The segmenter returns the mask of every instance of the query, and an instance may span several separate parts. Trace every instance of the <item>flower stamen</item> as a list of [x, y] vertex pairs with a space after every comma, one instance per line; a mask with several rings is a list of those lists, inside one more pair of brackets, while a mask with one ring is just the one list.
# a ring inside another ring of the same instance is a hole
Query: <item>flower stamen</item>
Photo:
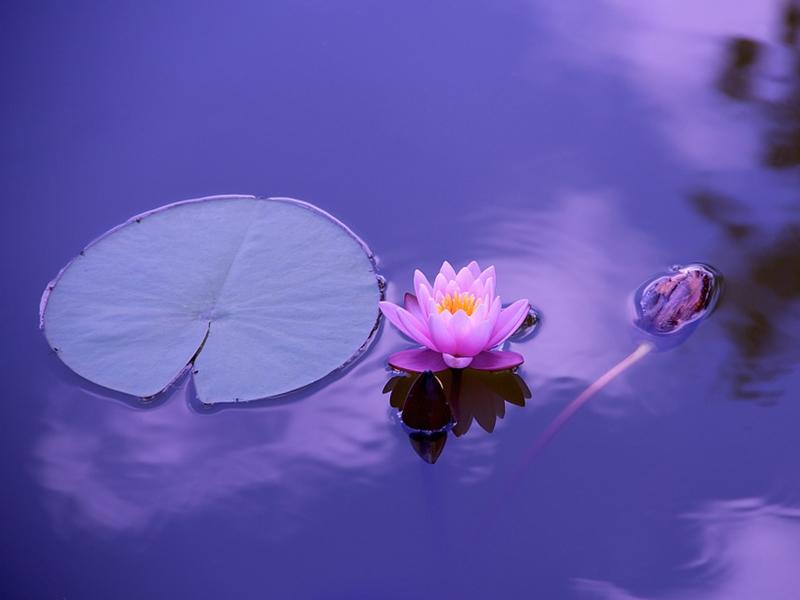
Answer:
[[472, 315], [475, 309], [482, 303], [480, 298], [476, 299], [475, 294], [466, 293], [456, 293], [452, 295], [448, 293], [442, 299], [436, 306], [437, 312], [441, 313], [446, 310], [454, 315], [458, 310], [463, 310], [468, 316]]

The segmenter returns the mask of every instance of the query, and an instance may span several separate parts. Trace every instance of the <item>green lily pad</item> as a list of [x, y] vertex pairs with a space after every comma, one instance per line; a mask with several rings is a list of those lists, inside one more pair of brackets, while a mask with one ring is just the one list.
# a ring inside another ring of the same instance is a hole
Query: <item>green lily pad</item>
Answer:
[[349, 229], [326, 213], [306, 203], [284, 198], [259, 198], [248, 196], [220, 196], [175, 203], [135, 217], [93, 242], [61, 271], [44, 293], [39, 319], [47, 340], [64, 363], [84, 378], [110, 389], [140, 397], [151, 397], [171, 385], [191, 363], [198, 398], [205, 403], [246, 401], [277, 396], [311, 384], [351, 361], [364, 349], [378, 325], [378, 303], [382, 293], [371, 252]]

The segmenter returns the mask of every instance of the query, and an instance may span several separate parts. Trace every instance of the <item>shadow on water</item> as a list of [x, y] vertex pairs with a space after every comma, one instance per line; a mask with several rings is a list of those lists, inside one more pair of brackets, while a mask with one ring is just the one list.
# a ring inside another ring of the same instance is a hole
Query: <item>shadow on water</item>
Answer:
[[443, 451], [449, 432], [458, 437], [465, 435], [475, 421], [488, 433], [493, 433], [498, 419], [504, 418], [506, 402], [524, 408], [526, 399], [531, 399], [531, 392], [524, 380], [513, 371], [488, 372], [471, 369], [457, 370], [449, 369], [435, 374], [429, 371], [419, 374], [396, 375], [387, 382], [383, 391], [390, 394], [390, 405], [400, 412], [402, 422], [407, 429], [412, 447], [423, 460], [431, 464], [435, 463]]

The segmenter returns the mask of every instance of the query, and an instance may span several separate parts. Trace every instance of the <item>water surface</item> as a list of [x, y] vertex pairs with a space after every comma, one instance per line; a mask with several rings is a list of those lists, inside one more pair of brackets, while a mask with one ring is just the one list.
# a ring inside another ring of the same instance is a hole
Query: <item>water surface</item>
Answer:
[[[13, 598], [404, 598], [411, 594], [451, 597], [789, 599], [800, 586], [800, 454], [797, 441], [800, 280], [800, 40], [785, 2], [666, 1], [369, 3], [243, 2], [221, 6], [193, 3], [109, 5], [47, 3], [2, 9], [3, 221], [6, 404], [2, 423], [2, 596]], [[533, 393], [525, 408], [508, 404], [492, 435], [475, 426], [448, 445], [434, 467], [419, 460], [383, 392], [386, 356], [410, 344], [386, 324], [369, 353], [342, 377], [281, 402], [209, 412], [196, 409], [188, 384], [145, 408], [98, 393], [61, 369], [36, 327], [39, 296], [46, 283], [87, 241], [134, 214], [175, 200], [224, 193], [293, 196], [316, 204], [345, 222], [374, 249], [394, 302], [409, 288], [414, 267], [433, 272], [441, 262], [496, 264], [505, 300], [527, 297], [543, 312], [542, 328], [533, 339], [509, 346], [527, 359], [520, 373]], [[532, 441], [579, 391], [634, 348], [631, 295], [643, 281], [672, 264], [706, 261], [726, 276], [719, 308], [682, 345], [650, 356], [598, 395], [537, 458], [514, 489], [507, 486]]]

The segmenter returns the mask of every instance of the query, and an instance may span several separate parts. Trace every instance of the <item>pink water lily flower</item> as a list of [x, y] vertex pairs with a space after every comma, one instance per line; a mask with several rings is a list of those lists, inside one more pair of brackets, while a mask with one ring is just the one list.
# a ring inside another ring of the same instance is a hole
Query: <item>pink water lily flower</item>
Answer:
[[457, 271], [445, 260], [432, 285], [421, 271], [416, 270], [414, 276], [414, 288], [417, 295], [406, 293], [403, 307], [387, 302], [380, 302], [380, 308], [386, 318], [406, 335], [426, 348], [399, 352], [389, 357], [389, 364], [402, 370], [417, 372], [426, 370], [439, 371], [449, 367], [459, 369], [468, 367], [485, 370], [501, 370], [515, 367], [523, 362], [523, 356], [513, 352], [492, 351], [516, 331], [527, 315], [530, 307], [527, 299], [518, 300], [502, 309], [500, 297], [495, 294], [496, 275], [493, 265], [482, 271], [476, 261]]

